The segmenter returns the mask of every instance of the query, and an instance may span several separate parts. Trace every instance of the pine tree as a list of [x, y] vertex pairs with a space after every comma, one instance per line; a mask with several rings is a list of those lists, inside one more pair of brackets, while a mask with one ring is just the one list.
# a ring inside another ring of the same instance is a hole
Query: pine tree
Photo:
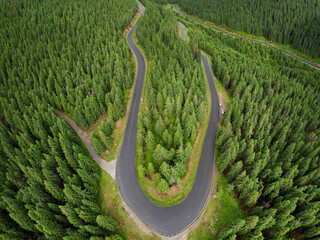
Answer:
[[169, 182], [172, 176], [172, 170], [170, 166], [165, 162], [163, 162], [160, 167], [160, 172], [168, 182]]
[[155, 148], [156, 144], [153, 133], [151, 132], [153, 131], [148, 130], [147, 137], [146, 135], [146, 140], [145, 140], [146, 142], [148, 151], [152, 152]]
[[91, 133], [91, 140], [94, 147], [95, 151], [99, 154], [103, 153], [105, 150], [105, 145], [104, 147], [102, 143], [101, 143], [99, 138], [93, 133], [92, 135]]
[[242, 161], [239, 161], [237, 162], [233, 165], [228, 173], [227, 177], [230, 182], [234, 180], [240, 173], [242, 169], [243, 165]]
[[168, 193], [169, 191], [169, 185], [167, 181], [165, 179], [161, 178], [158, 184], [158, 189], [164, 193]]
[[183, 144], [183, 137], [180, 131], [176, 131], [174, 135], [174, 148], [178, 148], [179, 146]]
[[171, 146], [172, 142], [172, 138], [167, 129], [166, 129], [162, 135], [162, 140], [163, 138], [164, 143], [170, 146]]
[[161, 136], [162, 136], [162, 135], [165, 130], [165, 124], [162, 118], [159, 118], [157, 122], [156, 121], [155, 130], [156, 135]]
[[111, 217], [107, 215], [101, 215], [97, 216], [96, 220], [98, 225], [103, 228], [109, 232], [114, 232], [116, 230], [117, 226], [117, 222]]

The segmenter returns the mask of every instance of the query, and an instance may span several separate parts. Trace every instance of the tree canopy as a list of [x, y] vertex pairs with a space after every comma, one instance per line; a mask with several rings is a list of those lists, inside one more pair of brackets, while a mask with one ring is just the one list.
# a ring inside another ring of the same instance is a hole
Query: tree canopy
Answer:
[[227, 0], [169, 0], [153, 0], [165, 4], [178, 4], [181, 9], [187, 13], [221, 26], [233, 31], [238, 31], [256, 35], [257, 36], [262, 36], [269, 40], [287, 45], [289, 44], [294, 48], [315, 58], [320, 58], [320, 5], [318, 0], [281, 0], [283, 1], [267, 0], [263, 1], [257, 0], [243, 0], [239, 1]]
[[[55, 109], [65, 112], [77, 121], [80, 126], [86, 129], [95, 122], [101, 114], [108, 113], [111, 122], [122, 116], [125, 102], [123, 91], [132, 85], [134, 74], [134, 64], [123, 33], [136, 13], [138, 8], [135, 1], [107, 1], [101, 0], [95, 1], [73, 0], [69, 1], [47, 0], [41, 1], [33, 0], [29, 1], [16, 0], [0, 2], [0, 44], [1, 48], [0, 63], [0, 217], [0, 235], [2, 239], [104, 239], [107, 235], [119, 239], [115, 232], [118, 223], [110, 216], [102, 215], [97, 199], [101, 171], [98, 166], [83, 148], [81, 140], [68, 123], [57, 116]], [[112, 125], [101, 126], [101, 130], [109, 137]]]
[[213, 71], [217, 78], [222, 81], [232, 97], [223, 120], [222, 127], [217, 137], [217, 149], [219, 153], [217, 160], [217, 168], [236, 189], [236, 197], [240, 199], [241, 206], [248, 214], [247, 219], [239, 219], [224, 228], [217, 239], [276, 239], [301, 237], [310, 239], [320, 234], [318, 229], [320, 205], [319, 185], [320, 123], [320, 72], [284, 54], [280, 50], [249, 41], [238, 39], [202, 26], [181, 17], [181, 21], [187, 26], [190, 39], [196, 41], [199, 47], [211, 55], [213, 60]]
[[147, 89], [143, 98], [145, 103], [139, 115], [137, 143], [138, 164], [138, 176], [142, 174], [142, 169], [149, 169], [149, 165], [153, 171], [144, 171], [148, 175], [158, 172], [161, 179], [154, 180], [155, 187], [164, 192], [170, 191], [168, 185], [179, 184], [186, 173], [186, 163], [193, 153], [192, 146], [199, 129], [200, 125], [204, 120], [207, 110], [206, 83], [202, 72], [200, 58], [200, 53], [199, 49], [192, 46], [193, 43], [186, 43], [181, 40], [178, 34], [178, 26], [176, 16], [171, 12], [163, 9], [162, 6], [148, 2], [145, 13], [138, 23], [137, 31], [136, 35], [146, 54], [150, 68], [148, 68], [147, 77], [144, 88]]

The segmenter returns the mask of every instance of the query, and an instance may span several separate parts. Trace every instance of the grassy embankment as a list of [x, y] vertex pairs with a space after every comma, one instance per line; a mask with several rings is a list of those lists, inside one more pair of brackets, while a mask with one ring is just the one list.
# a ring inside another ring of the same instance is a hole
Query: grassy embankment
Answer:
[[118, 193], [115, 181], [109, 174], [102, 170], [101, 176], [100, 185], [98, 196], [98, 203], [100, 206], [103, 214], [107, 214], [110, 215], [118, 221], [118, 227], [116, 232], [120, 235], [125, 239], [155, 240], [160, 238], [151, 233], [143, 233], [140, 229], [125, 210], [123, 205], [122, 200]]

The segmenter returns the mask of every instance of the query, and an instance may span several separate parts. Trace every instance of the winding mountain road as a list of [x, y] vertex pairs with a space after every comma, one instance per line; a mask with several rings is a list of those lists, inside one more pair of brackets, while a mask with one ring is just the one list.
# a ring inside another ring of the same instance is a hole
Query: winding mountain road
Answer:
[[[135, 44], [132, 38], [137, 26], [136, 23], [127, 36], [127, 41], [135, 55], [138, 63], [138, 75], [126, 129], [116, 167], [116, 174], [117, 186], [122, 198], [137, 217], [156, 233], [165, 236], [174, 236], [182, 232], [196, 221], [202, 214], [210, 197], [214, 178], [215, 168], [214, 160], [215, 152], [215, 142], [219, 120], [218, 95], [213, 80], [213, 76], [210, 65], [206, 57], [202, 54], [201, 58], [204, 65], [210, 90], [212, 103], [209, 122], [203, 146], [196, 177], [192, 189], [186, 198], [176, 205], [169, 207], [162, 207], [152, 202], [143, 192], [138, 182], [136, 172], [136, 146], [137, 124], [140, 102], [145, 74], [145, 61], [141, 53]], [[144, 7], [139, 4], [140, 9]]]
[[[125, 133], [119, 155], [117, 160], [108, 163], [100, 157], [95, 151], [91, 142], [89, 133], [81, 129], [74, 121], [64, 114], [58, 111], [57, 114], [66, 120], [77, 133], [80, 137], [89, 151], [92, 157], [100, 167], [107, 171], [111, 175], [116, 178], [117, 187], [122, 198], [133, 213], [149, 228], [161, 236], [172, 237], [184, 232], [201, 216], [210, 200], [215, 176], [215, 141], [219, 122], [219, 118], [218, 95], [214, 84], [213, 77], [209, 61], [204, 54], [200, 55], [204, 66], [211, 95], [211, 102], [210, 117], [203, 145], [197, 173], [192, 189], [186, 198], [176, 205], [169, 207], [162, 207], [152, 202], [143, 192], [138, 182], [136, 172], [136, 140], [138, 115], [146, 68], [146, 64], [143, 55], [133, 41], [133, 35], [137, 26], [137, 22], [127, 36], [127, 41], [136, 58], [138, 67], [138, 72]], [[138, 3], [143, 15], [144, 10], [143, 6]], [[179, 24], [181, 28], [182, 33], [185, 32], [184, 26]], [[185, 39], [185, 34], [181, 34], [182, 39]]]
[[[100, 158], [95, 152], [91, 142], [89, 134], [76, 125], [77, 124], [65, 115], [58, 111], [56, 112], [67, 121], [75, 130], [81, 138], [88, 149], [91, 155], [98, 165], [114, 176], [114, 171], [119, 192], [122, 198], [126, 203], [132, 212], [147, 226], [159, 235], [170, 237], [175, 236], [185, 231], [195, 223], [203, 213], [211, 197], [213, 184], [215, 177], [215, 143], [219, 121], [220, 111], [218, 104], [219, 100], [216, 88], [214, 84], [214, 77], [212, 73], [210, 63], [206, 56], [202, 52], [201, 57], [210, 91], [211, 105], [209, 122], [202, 148], [201, 154], [196, 176], [191, 191], [185, 199], [176, 205], [168, 207], [162, 207], [152, 202], [143, 192], [138, 182], [136, 172], [136, 140], [138, 115], [145, 76], [146, 68], [145, 59], [133, 40], [133, 36], [137, 26], [137, 22], [127, 36], [127, 41], [136, 58], [138, 69], [136, 83], [132, 100], [125, 133], [120, 151], [117, 160], [108, 163]], [[184, 42], [186, 36], [184, 26], [179, 22], [181, 30], [181, 38]], [[180, 13], [176, 6], [174, 6], [177, 12], [190, 19], [212, 28], [214, 27], [204, 24]], [[139, 2], [138, 4], [142, 14], [144, 13], [144, 8]], [[215, 30], [222, 31], [220, 29]]]
[[[177, 13], [193, 21], [205, 26], [213, 29], [219, 31], [237, 38], [239, 38], [255, 42], [265, 45], [271, 46], [272, 47], [276, 47], [271, 44], [259, 40], [246, 38], [223, 30], [207, 24], [197, 20], [180, 12], [177, 6], [173, 5], [168, 5], [164, 8], [166, 9], [170, 7], [173, 7]], [[297, 59], [306, 64], [318, 70], [320, 70], [320, 67], [317, 66], [298, 57], [288, 52], [281, 49], [280, 50], [280, 51], [287, 55]]]

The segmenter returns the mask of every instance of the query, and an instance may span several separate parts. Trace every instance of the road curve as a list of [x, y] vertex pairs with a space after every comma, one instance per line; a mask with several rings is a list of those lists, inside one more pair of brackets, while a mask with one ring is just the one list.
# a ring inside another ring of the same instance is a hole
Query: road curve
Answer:
[[[168, 5], [164, 8], [166, 9], [172, 6], [178, 14], [187, 18], [193, 21], [213, 29], [235, 37], [251, 41], [274, 47], [273, 45], [259, 40], [251, 39], [239, 36], [223, 30], [207, 24], [197, 20], [180, 12], [177, 6], [173, 5]], [[288, 52], [281, 49], [278, 49], [282, 52], [287, 55], [297, 59], [306, 64], [318, 70], [320, 70], [320, 67], [317, 66], [298, 57]]]
[[178, 22], [179, 27], [180, 25], [181, 33], [181, 39], [184, 41], [186, 41], [186, 33], [184, 25], [182, 23]]
[[138, 74], [134, 93], [132, 101], [126, 129], [117, 163], [116, 172], [117, 187], [122, 198], [137, 217], [156, 233], [165, 236], [173, 236], [182, 232], [199, 218], [203, 212], [209, 199], [212, 184], [214, 179], [215, 167], [214, 159], [215, 153], [215, 142], [219, 120], [218, 95], [214, 83], [210, 65], [204, 55], [201, 56], [205, 69], [208, 83], [211, 95], [211, 110], [210, 117], [206, 134], [204, 141], [196, 177], [192, 189], [186, 198], [178, 204], [170, 207], [161, 207], [152, 202], [143, 192], [138, 182], [136, 172], [136, 144], [137, 124], [139, 108], [145, 74], [145, 62], [141, 53], [133, 41], [132, 37], [137, 27], [136, 23], [127, 36], [127, 41], [135, 55], [138, 63]]

